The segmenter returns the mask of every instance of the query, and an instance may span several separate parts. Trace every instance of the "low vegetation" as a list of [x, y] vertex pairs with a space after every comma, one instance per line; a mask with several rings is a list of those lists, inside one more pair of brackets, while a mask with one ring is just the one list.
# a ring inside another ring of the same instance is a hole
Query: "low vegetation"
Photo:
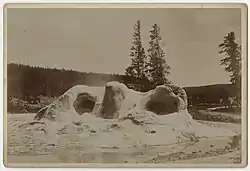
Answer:
[[197, 120], [210, 121], [218, 122], [235, 123], [239, 123], [237, 124], [241, 123], [241, 118], [237, 117], [236, 117], [233, 115], [229, 116], [231, 115], [226, 115], [223, 113], [216, 113], [214, 114], [210, 112], [203, 110], [202, 110], [193, 109], [189, 110], [189, 112], [193, 118], [193, 119]]

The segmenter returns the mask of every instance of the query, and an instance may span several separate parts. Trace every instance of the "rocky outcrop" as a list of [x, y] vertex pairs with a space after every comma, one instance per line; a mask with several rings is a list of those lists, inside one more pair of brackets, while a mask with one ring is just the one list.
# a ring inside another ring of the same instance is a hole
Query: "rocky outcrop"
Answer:
[[96, 112], [96, 115], [102, 117], [106, 119], [118, 118], [119, 116], [119, 112], [121, 109], [123, 103], [126, 98], [128, 89], [127, 88], [124, 84], [117, 82], [110, 82], [106, 84], [105, 89], [105, 90], [102, 102], [99, 106], [99, 107]]
[[155, 88], [155, 89], [145, 93], [138, 92], [127, 88], [123, 83], [115, 82], [108, 82], [105, 87], [90, 87], [83, 85], [79, 85], [75, 86], [70, 89], [57, 99], [51, 104], [41, 109], [35, 117], [34, 119], [37, 120], [44, 118], [51, 120], [56, 120], [57, 116], [60, 112], [66, 112], [72, 115], [72, 113], [77, 115], [81, 115], [85, 113], [91, 113], [94, 115], [107, 119], [112, 119], [119, 118], [124, 116], [132, 110], [143, 110], [150, 111], [158, 115], [164, 115], [176, 112], [179, 112], [187, 109], [187, 96], [185, 91], [181, 88], [176, 85], [162, 85]]
[[[77, 151], [92, 151], [99, 150], [105, 153], [107, 149], [113, 149], [117, 154], [117, 149], [123, 150], [127, 153], [130, 149], [141, 149], [145, 151], [144, 147], [152, 147], [156, 150], [154, 156], [164, 151], [167, 153], [175, 153], [179, 150], [182, 151], [188, 147], [196, 148], [194, 145], [205, 139], [205, 142], [211, 138], [223, 137], [223, 144], [228, 144], [231, 137], [237, 136], [241, 132], [228, 129], [224, 129], [219, 126], [204, 124], [193, 119], [187, 109], [187, 97], [185, 91], [181, 88], [175, 85], [163, 85], [156, 88], [145, 93], [138, 92], [127, 88], [124, 84], [116, 82], [110, 82], [104, 87], [74, 86], [57, 99], [51, 104], [40, 110], [33, 121], [26, 123], [22, 123], [14, 130], [34, 132], [31, 138], [38, 138], [33, 142], [45, 141], [45, 143], [39, 143], [39, 149], [42, 144], [55, 147], [55, 153], [57, 154], [63, 151], [67, 151], [67, 155], [71, 154], [67, 150], [71, 150], [75, 143]], [[220, 148], [222, 142], [219, 142], [215, 149]], [[164, 149], [175, 144], [176, 148]], [[76, 150], [72, 154], [76, 155]], [[86, 149], [80, 150], [79, 147]], [[197, 144], [197, 148], [201, 146]]]
[[83, 85], [78, 85], [71, 88], [58, 98], [49, 105], [39, 110], [37, 114], [34, 118], [36, 120], [47, 119], [53, 121], [57, 119], [58, 115], [62, 112], [66, 112], [70, 115], [81, 115], [85, 113], [86, 112], [91, 112], [94, 108], [96, 103], [98, 103], [102, 98], [103, 89], [98, 87], [90, 87]]

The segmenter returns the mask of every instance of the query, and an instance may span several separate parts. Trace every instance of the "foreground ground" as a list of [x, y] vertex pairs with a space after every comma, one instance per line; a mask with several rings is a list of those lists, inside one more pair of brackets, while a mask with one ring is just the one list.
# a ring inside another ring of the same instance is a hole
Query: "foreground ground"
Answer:
[[[21, 131], [13, 129], [17, 124], [31, 120], [35, 114], [8, 114], [8, 144], [8, 163], [80, 163], [156, 163], [167, 163], [172, 164], [176, 163], [189, 164], [230, 164], [241, 163], [241, 154], [240, 137], [234, 137], [233, 141], [230, 137], [218, 137], [195, 140], [190, 143], [183, 143], [154, 146], [137, 147], [124, 149], [119, 148], [115, 146], [111, 147], [104, 147], [95, 150], [86, 148], [86, 146], [82, 146], [77, 136], [72, 135], [70, 140], [65, 136], [64, 144], [50, 144], [41, 140], [34, 140], [31, 130]], [[229, 129], [240, 134], [241, 132], [241, 124], [224, 123], [207, 121], [198, 121], [211, 127], [217, 127]], [[101, 141], [93, 138], [96, 136], [92, 136], [94, 141]], [[63, 138], [64, 133], [60, 134]], [[167, 137], [169, 135], [162, 135]]]

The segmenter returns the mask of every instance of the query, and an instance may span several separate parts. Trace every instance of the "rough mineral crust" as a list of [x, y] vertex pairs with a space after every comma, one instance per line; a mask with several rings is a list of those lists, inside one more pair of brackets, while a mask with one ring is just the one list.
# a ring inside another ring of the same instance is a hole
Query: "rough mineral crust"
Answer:
[[[205, 138], [225, 137], [225, 143], [223, 143], [223, 148], [228, 144], [230, 137], [237, 135], [234, 131], [226, 129], [212, 127], [198, 122], [192, 118], [187, 109], [187, 96], [185, 91], [181, 88], [175, 85], [165, 85], [159, 86], [154, 89], [144, 93], [138, 92], [127, 88], [124, 84], [117, 82], [110, 82], [104, 87], [90, 87], [82, 85], [78, 85], [73, 87], [67, 91], [51, 104], [40, 110], [35, 116], [33, 121], [18, 128], [28, 129], [27, 125], [32, 125], [33, 128], [45, 131], [45, 137], [38, 136], [31, 136], [35, 139], [36, 138], [46, 141], [46, 144], [59, 144], [59, 149], [64, 148], [67, 150], [69, 142], [78, 144], [79, 146], [92, 152], [96, 150], [103, 152], [108, 149], [116, 150], [120, 149], [135, 148], [158, 147], [174, 144], [194, 144]], [[168, 153], [176, 152], [176, 149], [169, 149]], [[45, 123], [41, 124], [31, 124], [36, 122]], [[162, 152], [161, 148], [155, 148]]]
[[121, 117], [125, 115], [129, 110], [136, 109], [151, 111], [158, 115], [164, 115], [176, 112], [179, 112], [187, 109], [187, 97], [185, 91], [181, 88], [175, 85], [165, 85], [159, 86], [152, 90], [146, 93], [141, 93], [127, 88], [124, 84], [117, 82], [108, 82], [104, 88], [100, 87], [90, 87], [83, 85], [78, 85], [73, 87], [66, 92], [51, 104], [41, 109], [35, 117], [35, 120], [39, 120], [45, 118], [52, 121], [56, 121], [60, 112], [66, 112], [70, 114], [76, 114], [81, 115], [85, 113], [91, 113], [99, 117], [107, 119], [113, 119]]

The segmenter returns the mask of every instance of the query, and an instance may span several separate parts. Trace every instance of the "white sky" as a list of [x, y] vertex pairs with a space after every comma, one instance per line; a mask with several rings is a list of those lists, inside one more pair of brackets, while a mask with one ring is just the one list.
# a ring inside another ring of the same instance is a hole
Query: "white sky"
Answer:
[[219, 64], [221, 57], [218, 53], [218, 45], [226, 34], [231, 31], [236, 32], [237, 42], [240, 42], [241, 32], [241, 16], [240, 9], [8, 9], [7, 18], [7, 31], [8, 61], [41, 66], [70, 69], [87, 72], [118, 73], [124, 73], [125, 69], [130, 63], [129, 52], [132, 40], [133, 27], [137, 20], [141, 20], [143, 39], [143, 44], [147, 50], [149, 30], [154, 23], [159, 24], [161, 31], [161, 35], [164, 40], [163, 44], [166, 55], [166, 60], [171, 67], [171, 71], [170, 80], [181, 86], [193, 86], [222, 83], [228, 83], [229, 76]]

